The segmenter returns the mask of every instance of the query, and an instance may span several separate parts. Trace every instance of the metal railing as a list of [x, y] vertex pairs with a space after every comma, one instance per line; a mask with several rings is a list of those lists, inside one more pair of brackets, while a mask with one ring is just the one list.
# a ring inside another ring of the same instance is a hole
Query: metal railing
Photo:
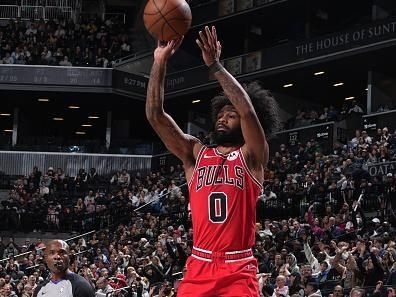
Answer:
[[57, 7], [70, 7], [74, 10], [79, 9], [80, 5], [81, 4], [79, 0], [21, 0], [21, 6], [41, 6], [46, 7], [50, 6]]
[[20, 13], [19, 17], [23, 20], [32, 20], [30, 19], [38, 20], [44, 18], [45, 13], [44, 12], [44, 7], [40, 6], [21, 6], [20, 9]]
[[44, 15], [43, 19], [47, 20], [52, 19], [57, 19], [60, 17], [64, 18], [65, 19], [70, 19], [74, 17], [72, 7], [63, 7], [51, 6], [47, 6], [45, 7], [44, 8]]
[[72, 176], [76, 176], [80, 168], [91, 168], [93, 167], [97, 169], [98, 174], [104, 174], [117, 171], [121, 168], [128, 168], [129, 170], [144, 171], [150, 170], [152, 155], [128, 155], [92, 154], [70, 153], [35, 152], [21, 151], [23, 152], [11, 151], [0, 151], [0, 164], [2, 165], [1, 170], [8, 175], [21, 174], [28, 175], [33, 167], [37, 166], [40, 168], [47, 168], [55, 164], [64, 169], [66, 173]]
[[65, 19], [70, 19], [76, 17], [72, 7], [45, 6], [27, 6], [5, 5], [0, 5], [0, 19], [6, 20], [19, 18], [22, 20], [37, 20], [42, 19], [47, 20], [60, 18], [61, 17]]
[[0, 19], [5, 19], [7, 20], [12, 18], [12, 19], [20, 16], [20, 7], [16, 5], [0, 5]]

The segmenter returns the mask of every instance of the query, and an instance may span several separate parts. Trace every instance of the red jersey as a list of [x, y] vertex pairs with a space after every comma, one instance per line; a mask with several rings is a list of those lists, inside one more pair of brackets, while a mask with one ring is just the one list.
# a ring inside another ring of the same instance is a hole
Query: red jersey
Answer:
[[201, 249], [218, 252], [237, 251], [251, 248], [255, 243], [256, 203], [258, 197], [262, 189], [262, 185], [255, 178], [249, 170], [244, 159], [241, 148], [226, 155], [222, 155], [216, 148], [209, 148], [204, 146], [199, 153], [191, 180], [189, 181], [190, 203], [192, 215], [194, 246]]

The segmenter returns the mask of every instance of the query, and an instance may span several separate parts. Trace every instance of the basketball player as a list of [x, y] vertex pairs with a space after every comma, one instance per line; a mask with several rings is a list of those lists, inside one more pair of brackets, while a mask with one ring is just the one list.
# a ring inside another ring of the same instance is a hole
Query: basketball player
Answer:
[[[201, 50], [204, 62], [222, 87], [224, 95], [214, 98], [212, 104], [216, 147], [207, 147], [194, 137], [183, 133], [171, 117], [163, 109], [164, 93], [164, 82], [167, 62], [181, 44], [182, 39], [166, 42], [159, 42], [154, 54], [154, 59], [147, 91], [146, 114], [149, 122], [170, 151], [182, 160], [188, 181], [192, 214], [194, 247], [186, 264], [187, 272], [178, 289], [178, 297], [201, 297], [258, 296], [257, 263], [252, 253], [252, 247], [255, 242], [255, 213], [256, 201], [261, 191], [264, 178], [264, 169], [268, 159], [269, 151], [264, 128], [269, 132], [276, 122], [276, 103], [269, 93], [261, 88], [257, 83], [252, 83], [244, 89], [237, 81], [220, 63], [221, 45], [217, 39], [216, 28], [205, 27], [204, 31], [199, 32], [197, 43]], [[259, 117], [266, 125], [262, 126]], [[254, 108], [255, 101], [259, 107]]]
[[33, 297], [94, 297], [94, 291], [90, 284], [80, 275], [73, 273], [69, 270], [70, 259], [68, 254], [69, 252], [69, 247], [67, 243], [61, 240], [54, 240], [49, 242], [45, 249], [45, 260], [50, 272], [50, 278], [43, 283], [37, 286], [33, 293]]

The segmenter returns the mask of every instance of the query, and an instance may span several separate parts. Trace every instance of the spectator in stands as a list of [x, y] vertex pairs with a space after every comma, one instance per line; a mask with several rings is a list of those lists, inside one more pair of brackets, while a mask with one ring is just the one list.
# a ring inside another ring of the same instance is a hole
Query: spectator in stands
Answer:
[[333, 289], [332, 293], [329, 294], [328, 297], [343, 297], [345, 296], [344, 293], [343, 287], [340, 285], [336, 285]]
[[95, 294], [95, 297], [107, 297], [109, 293], [113, 292], [115, 290], [109, 285], [108, 280], [106, 277], [101, 277], [97, 280], [96, 285], [98, 289]]
[[353, 148], [356, 148], [358, 145], [360, 141], [361, 137], [361, 132], [360, 130], [356, 130], [355, 133], [355, 137], [351, 140], [351, 144]]
[[330, 121], [334, 121], [338, 120], [338, 112], [335, 108], [334, 106], [330, 106], [329, 108], [328, 115], [328, 120]]
[[377, 110], [377, 112], [383, 112], [388, 111], [390, 110], [389, 106], [385, 104], [386, 105], [380, 105]]
[[3, 288], [4, 294], [5, 297], [18, 297], [15, 292], [14, 290], [13, 292], [13, 288], [11, 284], [5, 284]]
[[348, 114], [355, 113], [359, 114], [363, 114], [364, 113], [363, 109], [359, 106], [356, 100], [355, 99], [352, 103], [352, 105], [348, 112]]
[[90, 188], [97, 188], [99, 186], [100, 180], [100, 179], [97, 173], [96, 168], [91, 168], [87, 176], [87, 183]]
[[14, 60], [9, 52], [6, 52], [4, 58], [3, 56], [2, 63], [5, 64], [14, 64]]
[[60, 61], [59, 64], [61, 66], [72, 66], [72, 64], [69, 60], [68, 56], [64, 56], [63, 58], [64, 59]]
[[289, 278], [290, 282], [289, 289], [289, 295], [292, 296], [296, 293], [295, 297], [304, 297], [305, 295], [304, 288], [302, 284], [301, 283], [301, 276], [299, 273], [295, 272], [293, 274], [292, 272]]
[[310, 279], [312, 280], [309, 280], [305, 287], [305, 293], [307, 297], [321, 297], [322, 295], [320, 290], [319, 289], [318, 283], [314, 279]]
[[276, 199], [277, 197], [277, 195], [273, 192], [272, 192], [270, 187], [268, 187], [270, 186], [266, 187], [264, 193], [259, 197], [265, 204], [268, 200], [269, 201], [272, 199]]
[[121, 172], [121, 174], [118, 179], [118, 185], [120, 185], [122, 187], [128, 187], [130, 185], [131, 179], [130, 175], [125, 168]]
[[354, 287], [351, 291], [349, 296], [352, 297], [364, 297], [366, 294], [365, 290], [359, 287]]
[[286, 277], [282, 275], [279, 275], [276, 279], [276, 287], [274, 288], [274, 292], [272, 296], [273, 297], [285, 297], [289, 296], [289, 289], [287, 285], [286, 284]]

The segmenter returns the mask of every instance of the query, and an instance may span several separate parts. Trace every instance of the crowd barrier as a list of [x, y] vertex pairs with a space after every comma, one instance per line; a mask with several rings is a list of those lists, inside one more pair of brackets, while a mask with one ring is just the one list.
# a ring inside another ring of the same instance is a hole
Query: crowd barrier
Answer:
[[13, 151], [0, 151], [0, 171], [6, 175], [29, 175], [32, 171], [33, 167], [36, 166], [42, 170], [46, 170], [50, 167], [62, 168], [65, 173], [70, 176], [76, 176], [80, 168], [88, 169], [95, 168], [98, 174], [109, 174], [126, 168], [130, 171], [148, 172], [151, 168], [151, 155], [129, 155], [95, 154], [69, 153]]
[[57, 19], [61, 17], [65, 19], [70, 19], [75, 17], [75, 12], [72, 7], [48, 6], [44, 6], [26, 5], [22, 6], [14, 5], [0, 5], [0, 20], [6, 20], [19, 18], [22, 20], [36, 20], [45, 19], [43, 20]]

